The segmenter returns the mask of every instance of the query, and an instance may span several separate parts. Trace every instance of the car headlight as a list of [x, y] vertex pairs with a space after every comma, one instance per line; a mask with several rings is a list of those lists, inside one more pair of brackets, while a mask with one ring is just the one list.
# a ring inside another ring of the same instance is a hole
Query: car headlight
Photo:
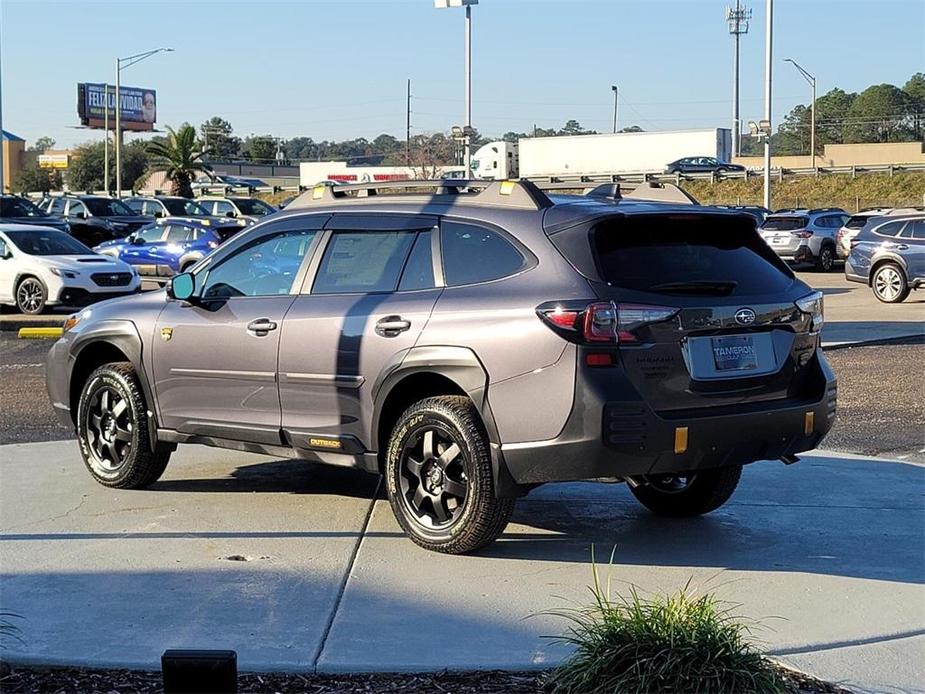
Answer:
[[79, 313], [70, 315], [66, 320], [63, 327], [63, 331], [67, 332], [72, 329], [83, 320], [88, 319], [92, 312], [91, 309], [86, 309]]
[[55, 266], [49, 268], [52, 273], [53, 274], [59, 277], [72, 279], [77, 277], [80, 273], [76, 271], [68, 270], [63, 269]]
[[797, 300], [795, 304], [801, 312], [812, 316], [810, 331], [814, 333], [819, 332], [822, 328], [824, 324], [824, 302], [823, 293], [819, 291], [815, 291], [808, 295]]

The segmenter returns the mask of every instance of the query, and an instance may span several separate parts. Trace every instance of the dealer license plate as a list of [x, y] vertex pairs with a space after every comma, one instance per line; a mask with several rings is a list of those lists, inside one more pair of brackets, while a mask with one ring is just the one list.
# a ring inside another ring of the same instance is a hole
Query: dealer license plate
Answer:
[[748, 370], [756, 369], [758, 365], [757, 355], [752, 336], [729, 336], [711, 338], [714, 361], [717, 371]]

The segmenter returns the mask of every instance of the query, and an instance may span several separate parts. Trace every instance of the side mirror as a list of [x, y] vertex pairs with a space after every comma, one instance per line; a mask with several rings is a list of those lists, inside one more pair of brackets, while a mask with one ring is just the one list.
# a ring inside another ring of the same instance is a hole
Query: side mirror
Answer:
[[189, 301], [193, 295], [195, 288], [195, 277], [190, 273], [180, 273], [170, 278], [167, 283], [166, 290], [168, 296], [174, 299], [184, 301]]
[[163, 211], [157, 211], [152, 215], [156, 218], [161, 218], [165, 217], [165, 215]]
[[236, 216], [234, 212], [233, 211], [229, 211], [225, 213], [225, 215], [226, 217], [233, 218]]
[[145, 239], [140, 236], [132, 236], [128, 238], [132, 245], [140, 246], [145, 244]]
[[77, 212], [72, 215], [71, 216], [76, 219], [86, 219], [86, 214], [82, 212]]
[[4, 241], [0, 241], [0, 259], [4, 260], [13, 256], [11, 252]]

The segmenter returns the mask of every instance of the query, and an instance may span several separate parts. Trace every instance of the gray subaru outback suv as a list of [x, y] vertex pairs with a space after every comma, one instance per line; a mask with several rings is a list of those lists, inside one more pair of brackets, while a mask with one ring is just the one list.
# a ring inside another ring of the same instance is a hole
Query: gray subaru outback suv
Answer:
[[487, 545], [503, 532], [517, 497], [546, 482], [577, 480], [626, 481], [639, 501], [658, 515], [691, 516], [715, 510], [732, 495], [744, 464], [768, 458], [794, 462], [797, 453], [815, 447], [833, 425], [837, 382], [819, 347], [823, 297], [798, 280], [757, 234], [751, 215], [708, 208], [599, 197], [548, 196], [530, 183], [506, 181], [475, 183], [442, 181], [427, 194], [383, 195], [325, 186], [308, 191], [278, 214], [242, 233], [157, 292], [103, 303], [72, 317], [47, 359], [48, 390], [62, 421], [75, 428], [85, 465], [98, 482], [109, 487], [140, 488], [156, 483], [178, 443], [196, 443], [349, 466], [384, 475], [389, 500], [399, 524], [416, 543], [431, 550], [461, 554]]

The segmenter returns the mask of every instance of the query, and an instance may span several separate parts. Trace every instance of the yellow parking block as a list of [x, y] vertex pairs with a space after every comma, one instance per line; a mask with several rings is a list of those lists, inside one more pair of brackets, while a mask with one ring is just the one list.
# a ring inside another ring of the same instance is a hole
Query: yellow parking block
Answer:
[[63, 334], [63, 327], [25, 327], [18, 330], [18, 338], [31, 339], [55, 339], [60, 338]]

